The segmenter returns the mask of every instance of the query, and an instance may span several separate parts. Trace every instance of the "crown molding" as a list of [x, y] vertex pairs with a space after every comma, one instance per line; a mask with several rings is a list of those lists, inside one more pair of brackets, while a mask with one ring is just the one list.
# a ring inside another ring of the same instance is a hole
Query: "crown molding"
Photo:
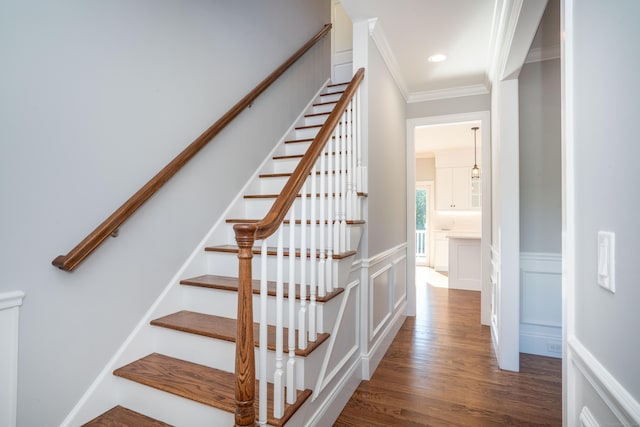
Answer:
[[369, 30], [369, 34], [381, 55], [402, 95], [406, 101], [408, 98], [408, 92], [406, 83], [404, 80], [400, 71], [400, 67], [390, 47], [384, 32], [377, 18], [368, 20]]
[[417, 92], [410, 93], [407, 98], [407, 103], [412, 103], [437, 100], [451, 98], [489, 94], [488, 86], [484, 84], [476, 84], [478, 85], [473, 85], [454, 87], [450, 88]]
[[532, 48], [529, 52], [525, 60], [525, 63], [531, 63], [544, 61], [548, 60], [559, 59], [561, 56], [561, 45], [556, 45], [548, 47], [540, 48]]

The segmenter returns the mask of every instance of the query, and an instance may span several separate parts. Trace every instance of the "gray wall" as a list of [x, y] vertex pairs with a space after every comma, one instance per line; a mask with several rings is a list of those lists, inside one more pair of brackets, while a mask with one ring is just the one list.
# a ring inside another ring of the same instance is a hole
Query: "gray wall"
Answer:
[[72, 274], [56, 270], [50, 262], [56, 256], [67, 252], [207, 127], [330, 20], [330, 3], [323, 0], [301, 1], [289, 0], [230, 2], [116, 1], [23, 2], [0, 0], [0, 158], [0, 222], [5, 225], [0, 263], [0, 291], [25, 290], [20, 322], [18, 426], [57, 426], [64, 418], [249, 177], [313, 95], [330, 75], [330, 41], [325, 39], [222, 134], [121, 228], [119, 238], [109, 240]]
[[[573, 1], [575, 28], [571, 35], [575, 46], [575, 63], [568, 84], [572, 86], [574, 97], [574, 146], [575, 216], [568, 218], [575, 228], [575, 334], [580, 341], [630, 394], [636, 401], [640, 401], [640, 341], [638, 337], [640, 289], [638, 282], [640, 275], [638, 252], [640, 193], [638, 189], [638, 161], [640, 154], [637, 123], [640, 116], [640, 83], [640, 57], [636, 55], [640, 33], [637, 18], [640, 14], [640, 2], [626, 1], [607, 3], [592, 1]], [[615, 263], [616, 293], [612, 294], [597, 285], [597, 234], [599, 230], [616, 232]], [[606, 61], [601, 57], [606, 51]]]
[[416, 158], [416, 170], [415, 168], [416, 181], [435, 181], [435, 158]]
[[484, 95], [479, 95], [460, 97], [429, 101], [410, 103], [407, 104], [406, 111], [407, 118], [415, 118], [472, 112], [483, 111], [488, 111], [491, 107], [491, 97], [489, 93]]
[[561, 136], [560, 59], [525, 64], [519, 77], [520, 149], [519, 153], [520, 165], [520, 251], [525, 252], [561, 253], [561, 161], [560, 142]]
[[405, 102], [391, 74], [372, 40], [369, 47], [368, 85], [369, 89], [368, 170], [369, 193], [368, 200], [368, 256], [374, 256], [406, 241], [406, 211], [407, 207], [406, 192], [406, 131]]

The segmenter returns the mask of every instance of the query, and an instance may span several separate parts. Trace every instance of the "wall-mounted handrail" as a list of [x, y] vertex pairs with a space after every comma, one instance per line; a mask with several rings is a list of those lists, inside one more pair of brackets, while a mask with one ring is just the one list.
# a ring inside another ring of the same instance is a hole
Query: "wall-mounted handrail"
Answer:
[[72, 271], [105, 240], [116, 232], [123, 223], [133, 214], [192, 158], [245, 109], [292, 65], [331, 30], [332, 24], [326, 24], [322, 29], [243, 98], [187, 147], [104, 221], [83, 240], [68, 253], [57, 257], [52, 261], [53, 265], [65, 271]]
[[364, 77], [364, 69], [360, 68], [356, 73], [311, 144], [269, 211], [263, 219], [257, 222], [234, 224], [234, 230], [239, 250], [238, 254], [239, 268], [235, 372], [236, 382], [235, 388], [236, 394], [235, 426], [254, 426], [256, 417], [254, 405], [256, 380], [255, 367], [253, 315], [252, 270], [253, 246], [256, 240], [264, 240], [276, 232], [288, 213], [335, 129], [357, 90]]

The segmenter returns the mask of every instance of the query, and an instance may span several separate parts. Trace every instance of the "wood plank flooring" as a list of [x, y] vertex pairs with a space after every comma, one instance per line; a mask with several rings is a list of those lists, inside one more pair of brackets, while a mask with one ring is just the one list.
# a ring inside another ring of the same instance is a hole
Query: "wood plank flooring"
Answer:
[[420, 280], [417, 285], [418, 316], [407, 319], [370, 381], [362, 382], [334, 425], [339, 426], [465, 426], [562, 426], [561, 359], [521, 354], [521, 372], [517, 373], [499, 370], [494, 356], [489, 327], [480, 325], [480, 292], [437, 289]]

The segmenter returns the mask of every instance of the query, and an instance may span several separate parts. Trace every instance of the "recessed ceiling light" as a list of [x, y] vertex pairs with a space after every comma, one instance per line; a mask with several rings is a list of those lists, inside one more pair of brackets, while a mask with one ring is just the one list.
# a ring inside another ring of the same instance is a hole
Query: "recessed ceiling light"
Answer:
[[446, 61], [447, 57], [445, 54], [435, 54], [431, 56], [428, 59], [429, 62], [434, 62], [434, 63]]

